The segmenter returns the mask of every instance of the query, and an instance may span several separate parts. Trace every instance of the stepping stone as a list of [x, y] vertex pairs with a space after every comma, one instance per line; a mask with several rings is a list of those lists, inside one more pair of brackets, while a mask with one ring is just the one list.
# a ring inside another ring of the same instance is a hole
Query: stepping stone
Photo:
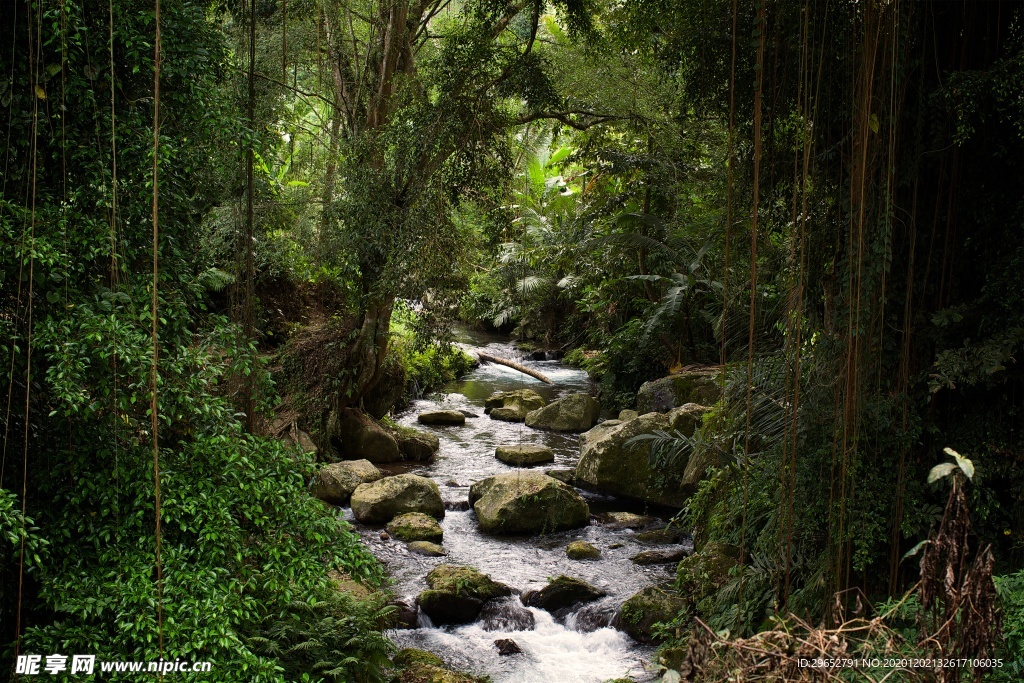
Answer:
[[452, 426], [461, 426], [465, 424], [466, 416], [460, 410], [439, 410], [437, 411], [430, 411], [419, 414], [417, 418], [420, 423], [429, 425]]
[[505, 445], [497, 447], [495, 452], [496, 458], [507, 464], [520, 467], [537, 465], [554, 461], [554, 453], [552, 449], [545, 446], [533, 444], [522, 444], [520, 445]]
[[427, 541], [414, 541], [407, 544], [407, 549], [412, 553], [429, 557], [439, 557], [448, 555], [446, 550], [440, 545]]

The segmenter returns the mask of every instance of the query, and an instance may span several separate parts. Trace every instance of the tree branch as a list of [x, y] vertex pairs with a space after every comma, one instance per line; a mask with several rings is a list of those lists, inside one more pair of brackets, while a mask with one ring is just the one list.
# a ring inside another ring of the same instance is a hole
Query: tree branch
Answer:
[[[626, 118], [622, 116], [602, 114], [586, 111], [575, 110], [562, 112], [539, 112], [520, 116], [513, 120], [513, 124], [520, 125], [543, 119], [556, 120], [576, 130], [584, 131], [593, 126], [616, 120], [622, 120]], [[573, 120], [572, 115], [594, 117], [588, 121]]]

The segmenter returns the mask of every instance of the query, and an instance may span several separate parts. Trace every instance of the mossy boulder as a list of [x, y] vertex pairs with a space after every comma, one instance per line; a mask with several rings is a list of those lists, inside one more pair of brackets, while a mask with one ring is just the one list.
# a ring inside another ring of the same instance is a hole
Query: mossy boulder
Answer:
[[525, 417], [525, 424], [529, 427], [539, 429], [555, 431], [582, 432], [591, 428], [598, 418], [600, 411], [600, 404], [592, 397], [583, 393], [575, 393], [556, 400], [546, 406], [527, 413]]
[[491, 678], [479, 677], [466, 673], [453, 671], [437, 665], [416, 663], [400, 671], [396, 679], [397, 683], [490, 683]]
[[500, 474], [475, 483], [470, 488], [469, 501], [477, 516], [481, 529], [487, 533], [504, 534], [528, 534], [552, 532], [587, 525], [589, 518], [589, 506], [571, 486], [539, 472], [520, 471]]
[[420, 512], [411, 512], [395, 516], [387, 525], [386, 530], [392, 537], [405, 541], [423, 541], [440, 542], [443, 536], [443, 530], [434, 518]]
[[445, 509], [437, 484], [429, 479], [411, 474], [402, 474], [397, 476], [387, 477], [371, 483], [363, 484], [356, 488], [352, 495], [351, 502], [353, 513], [358, 521], [368, 524], [385, 524], [400, 515], [411, 512], [419, 512], [437, 519], [444, 518]]
[[716, 542], [707, 542], [697, 551], [679, 563], [676, 570], [676, 581], [680, 591], [687, 601], [695, 605], [717, 594], [718, 590], [728, 582], [730, 569], [738, 562], [740, 555], [738, 546]]
[[721, 395], [720, 369], [716, 368], [698, 368], [669, 375], [643, 384], [637, 393], [637, 412], [642, 415], [651, 412], [667, 413], [674, 408], [690, 403], [710, 405], [718, 401]]
[[576, 468], [576, 480], [584, 485], [589, 485], [601, 491], [666, 506], [681, 507], [690, 491], [683, 489], [682, 482], [687, 459], [680, 458], [672, 462], [652, 466], [649, 441], [626, 445], [630, 440], [640, 435], [668, 431], [673, 423], [683, 435], [691, 436], [707, 408], [690, 404], [666, 414], [651, 412], [611, 427], [598, 425], [581, 436], [581, 456]]
[[455, 410], [437, 410], [420, 413], [417, 418], [418, 422], [428, 425], [451, 426], [460, 426], [465, 424], [466, 417], [461, 411]]
[[552, 449], [543, 445], [533, 444], [499, 445], [494, 452], [497, 459], [510, 465], [521, 467], [553, 462], [555, 457]]
[[485, 400], [485, 412], [489, 413], [491, 418], [504, 421], [519, 422], [523, 421], [528, 413], [543, 407], [548, 404], [539, 394], [529, 389], [522, 389], [513, 391], [495, 392]]
[[421, 592], [418, 598], [419, 607], [434, 623], [439, 625], [469, 623], [475, 620], [486, 602], [496, 598], [511, 595], [511, 588], [503, 584], [496, 582], [472, 567], [445, 564], [434, 568], [428, 574], [426, 578], [429, 589]]
[[639, 542], [649, 544], [671, 544], [678, 543], [682, 534], [681, 530], [677, 528], [661, 528], [637, 533], [633, 538]]
[[395, 434], [401, 454], [405, 460], [424, 462], [432, 460], [440, 446], [439, 438], [431, 433], [403, 426], [395, 428]]
[[439, 544], [427, 541], [420, 540], [407, 543], [407, 549], [412, 553], [428, 557], [439, 557], [447, 555], [447, 551]]
[[311, 494], [315, 497], [333, 505], [343, 505], [349, 502], [351, 495], [359, 485], [376, 481], [382, 478], [382, 473], [368, 460], [363, 459], [329, 464], [323, 467], [314, 475], [311, 487]]
[[621, 607], [616, 619], [616, 626], [639, 642], [646, 643], [656, 643], [655, 624], [669, 622], [686, 606], [683, 598], [669, 588], [657, 586], [649, 586], [628, 599]]
[[606, 595], [606, 593], [582, 580], [563, 575], [551, 580], [543, 589], [525, 592], [521, 598], [524, 605], [546, 610], [557, 616], [562, 616], [571, 608], [577, 605], [594, 601]]
[[569, 543], [566, 548], [567, 558], [575, 560], [586, 560], [599, 559], [601, 555], [600, 550], [586, 541], [578, 540]]
[[624, 422], [637, 418], [639, 416], [639, 412], [635, 410], [627, 409], [619, 411], [618, 418], [619, 421]]
[[598, 517], [600, 521], [611, 528], [620, 529], [638, 529], [649, 525], [655, 521], [652, 516], [628, 512], [622, 512], [614, 511], [605, 513]]
[[426, 582], [430, 588], [439, 591], [470, 596], [485, 601], [500, 597], [506, 597], [512, 594], [512, 589], [507, 585], [494, 581], [488, 576], [473, 567], [449, 564], [443, 564], [432, 569], [426, 576]]
[[669, 549], [663, 549], [642, 551], [630, 558], [633, 563], [639, 565], [648, 565], [677, 563], [691, 554], [689, 550], [685, 548], [671, 548]]
[[351, 460], [365, 459], [373, 463], [385, 463], [398, 461], [402, 459], [397, 440], [393, 434], [379, 424], [368, 415], [355, 409], [348, 408], [338, 411], [332, 411], [328, 418], [325, 430], [328, 442], [340, 458]]

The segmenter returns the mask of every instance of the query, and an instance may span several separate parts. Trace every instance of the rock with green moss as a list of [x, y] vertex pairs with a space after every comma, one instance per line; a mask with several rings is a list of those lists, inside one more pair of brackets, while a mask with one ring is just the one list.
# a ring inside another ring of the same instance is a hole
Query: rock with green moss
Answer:
[[611, 427], [601, 424], [581, 436], [581, 456], [576, 469], [576, 480], [608, 493], [634, 498], [651, 503], [681, 508], [690, 492], [681, 488], [687, 458], [676, 458], [671, 461], [652, 464], [650, 441], [630, 443], [636, 436], [668, 431], [673, 421], [684, 435], [690, 436], [707, 409], [701, 406], [687, 405], [668, 414], [651, 412]]
[[657, 544], [661, 545], [678, 543], [681, 537], [682, 533], [678, 528], [661, 528], [637, 533], [633, 538], [641, 543], [650, 544]]
[[437, 484], [430, 479], [410, 474], [401, 474], [358, 486], [352, 495], [351, 502], [353, 513], [358, 521], [368, 524], [385, 524], [397, 516], [411, 512], [419, 512], [437, 519], [444, 518], [445, 510]]
[[643, 384], [637, 394], [637, 412], [642, 415], [651, 412], [667, 413], [674, 408], [689, 403], [711, 405], [718, 401], [721, 395], [721, 377], [719, 368], [698, 368], [669, 375]]
[[414, 554], [430, 557], [439, 557], [447, 555], [447, 551], [442, 546], [432, 542], [426, 541], [412, 541], [407, 544], [407, 549]]
[[529, 427], [539, 429], [555, 431], [582, 432], [591, 428], [598, 418], [600, 411], [600, 405], [595, 399], [584, 393], [575, 393], [556, 400], [546, 406], [527, 413], [525, 417], [525, 424]]
[[395, 427], [395, 434], [401, 454], [405, 460], [424, 462], [431, 461], [439, 449], [440, 444], [439, 439], [436, 435], [408, 427]]
[[619, 411], [618, 418], [619, 421], [624, 422], [637, 418], [639, 416], [639, 412], [635, 410], [627, 409]]
[[485, 400], [485, 411], [489, 413], [491, 418], [504, 421], [519, 422], [523, 421], [529, 412], [544, 407], [547, 403], [539, 394], [529, 389], [522, 389], [513, 391], [495, 392]]
[[471, 596], [451, 593], [444, 591], [429, 589], [421, 592], [417, 599], [421, 611], [429, 617], [435, 625], [449, 625], [471, 623], [476, 619], [480, 612], [483, 604], [482, 600]]
[[620, 511], [614, 511], [601, 514], [599, 520], [611, 528], [618, 529], [637, 529], [642, 528], [656, 521], [652, 516], [628, 512]]
[[451, 426], [460, 426], [465, 424], [466, 416], [461, 412], [457, 410], [437, 410], [420, 413], [417, 418], [418, 422], [428, 425]]
[[697, 604], [714, 595], [728, 582], [730, 569], [737, 564], [740, 555], [738, 546], [716, 542], [707, 542], [697, 551], [679, 563], [676, 570], [676, 581], [682, 595], [693, 604]]
[[525, 592], [522, 596], [522, 601], [524, 605], [545, 610], [557, 616], [562, 616], [568, 610], [577, 605], [594, 601], [606, 595], [606, 593], [582, 580], [564, 575], [552, 579], [543, 589]]
[[685, 607], [685, 601], [676, 593], [670, 589], [658, 586], [650, 586], [629, 598], [620, 608], [616, 621], [617, 626], [636, 640], [643, 643], [656, 643], [655, 624], [670, 622]]
[[599, 550], [591, 544], [585, 541], [577, 540], [569, 543], [566, 548], [567, 558], [575, 560], [584, 560], [599, 559], [601, 554]]
[[423, 541], [440, 542], [443, 537], [443, 530], [434, 518], [420, 512], [411, 512], [395, 516], [387, 525], [386, 530], [394, 538], [405, 541]]
[[500, 474], [475, 483], [470, 488], [469, 501], [477, 516], [481, 529], [488, 533], [517, 535], [522, 534], [547, 533], [584, 526], [589, 521], [589, 506], [571, 486], [539, 472], [520, 471]]
[[551, 448], [537, 444], [499, 445], [494, 452], [497, 459], [510, 465], [521, 467], [537, 465], [554, 461], [554, 452]]
[[685, 547], [657, 550], [650, 550], [642, 551], [630, 558], [633, 563], [639, 565], [669, 564], [673, 563], [677, 563], [690, 555], [690, 551]]
[[397, 678], [397, 683], [490, 683], [490, 679], [485, 677], [478, 677], [467, 673], [452, 671], [441, 666], [417, 663], [400, 671]]
[[328, 418], [325, 430], [325, 435], [333, 450], [342, 458], [351, 460], [364, 459], [374, 463], [385, 463], [398, 461], [402, 459], [397, 440], [393, 434], [379, 424], [368, 415], [355, 409], [349, 408], [331, 412]]
[[493, 581], [490, 577], [473, 567], [450, 564], [442, 564], [432, 569], [426, 576], [426, 582], [431, 589], [456, 594], [461, 594], [480, 599], [485, 601], [500, 597], [506, 597], [512, 594], [512, 589], [507, 585]]
[[311, 487], [311, 495], [333, 505], [343, 505], [348, 503], [352, 494], [360, 484], [373, 482], [382, 478], [382, 473], [368, 460], [363, 459], [329, 464], [321, 468], [314, 476]]

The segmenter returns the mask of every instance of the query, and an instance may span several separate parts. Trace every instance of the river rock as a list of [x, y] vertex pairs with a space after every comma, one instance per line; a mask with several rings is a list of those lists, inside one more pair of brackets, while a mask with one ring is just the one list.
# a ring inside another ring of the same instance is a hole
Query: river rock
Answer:
[[420, 413], [417, 418], [418, 422], [428, 425], [455, 426], [460, 426], [465, 424], [466, 416], [461, 412], [457, 410], [437, 410]]
[[435, 434], [404, 427], [397, 431], [396, 436], [400, 452], [405, 460], [424, 462], [432, 460], [440, 446], [439, 439]]
[[443, 667], [444, 663], [442, 659], [430, 652], [414, 648], [404, 648], [395, 654], [392, 660], [394, 664], [398, 668], [406, 668], [420, 664]]
[[571, 485], [573, 485], [575, 478], [575, 469], [569, 468], [560, 468], [556, 469], [545, 470], [545, 474], [562, 482]]
[[440, 542], [443, 536], [443, 530], [435, 519], [420, 512], [411, 512], [396, 516], [386, 525], [387, 532], [394, 538], [405, 541], [423, 541]]
[[414, 541], [407, 543], [407, 549], [412, 553], [428, 557], [437, 557], [446, 556], [447, 552], [442, 546], [432, 542], [426, 541]]
[[619, 422], [625, 422], [636, 418], [639, 416], [639, 412], [635, 410], [628, 409], [624, 409], [619, 412], [618, 417]]
[[438, 625], [459, 624], [471, 623], [476, 619], [483, 605], [483, 601], [476, 597], [429, 589], [421, 592], [417, 599], [420, 610], [428, 616], [432, 622]]
[[311, 487], [311, 494], [315, 497], [333, 505], [343, 505], [348, 503], [352, 494], [359, 485], [376, 481], [382, 478], [382, 473], [368, 460], [362, 460], [346, 461], [325, 465], [314, 476]]
[[489, 601], [483, 607], [479, 616], [479, 621], [482, 629], [486, 631], [497, 631], [504, 632], [533, 630], [535, 626], [535, 618], [533, 612], [523, 606], [514, 598], [502, 598]]
[[698, 368], [669, 375], [643, 384], [637, 394], [637, 412], [641, 415], [650, 412], [666, 413], [676, 407], [691, 403], [710, 405], [718, 401], [721, 395], [720, 369], [716, 368]]
[[426, 576], [426, 582], [430, 588], [438, 591], [463, 594], [485, 601], [501, 597], [506, 597], [512, 595], [512, 589], [507, 585], [494, 581], [487, 575], [472, 567], [449, 564], [442, 564], [432, 569]]
[[642, 528], [650, 524], [654, 521], [654, 517], [628, 512], [608, 512], [598, 516], [599, 521], [614, 529], [637, 529]]
[[349, 460], [365, 459], [373, 463], [386, 463], [401, 460], [397, 439], [369, 416], [355, 409], [349, 408], [338, 411], [332, 411], [328, 418], [325, 431], [328, 441], [339, 456]]
[[529, 389], [523, 389], [514, 391], [494, 392], [485, 402], [485, 411], [490, 414], [491, 418], [506, 421], [519, 422], [523, 421], [529, 412], [544, 407], [547, 403], [539, 394]]
[[639, 642], [651, 644], [655, 640], [653, 628], [656, 623], [671, 621], [685, 605], [683, 598], [670, 589], [654, 586], [649, 586], [628, 599], [622, 606], [615, 621], [615, 625]]
[[589, 519], [589, 507], [580, 495], [569, 486], [549, 476], [537, 472], [521, 471], [496, 475], [475, 483], [470, 488], [469, 501], [475, 511], [482, 530], [489, 533], [508, 534], [526, 534], [552, 532], [586, 525]]
[[395, 598], [388, 603], [396, 608], [396, 615], [395, 628], [400, 629], [413, 629], [417, 627], [418, 615], [418, 609], [415, 604], [403, 599]]
[[507, 656], [522, 653], [522, 650], [514, 640], [510, 639], [496, 639], [494, 642], [500, 656]]
[[525, 417], [525, 424], [529, 427], [539, 429], [557, 431], [582, 432], [591, 428], [598, 418], [600, 411], [600, 405], [595, 399], [584, 393], [575, 393], [556, 400], [546, 406], [530, 412]]
[[642, 551], [630, 558], [634, 564], [643, 565], [647, 565], [677, 563], [689, 555], [690, 551], [685, 548], [676, 548], [674, 549], [667, 549]]
[[597, 426], [581, 436], [581, 456], [576, 469], [576, 478], [578, 482], [592, 486], [603, 492], [634, 498], [651, 503], [681, 508], [690, 491], [681, 488], [687, 459], [681, 457], [674, 462], [652, 466], [650, 459], [650, 442], [625, 445], [638, 435], [668, 430], [673, 419], [683, 435], [691, 435], [707, 408], [690, 404], [666, 414], [652, 412], [612, 427]]
[[387, 477], [374, 482], [360, 485], [352, 494], [351, 502], [353, 513], [358, 521], [368, 524], [385, 524], [397, 516], [409, 512], [421, 512], [437, 519], [444, 518], [445, 510], [438, 486], [432, 480], [412, 474], [402, 474], [397, 476]]
[[543, 609], [557, 616], [561, 616], [571, 608], [577, 605], [593, 601], [603, 597], [605, 593], [582, 580], [563, 575], [549, 581], [547, 586], [539, 590], [526, 592], [522, 596], [522, 601], [524, 605]]
[[554, 461], [554, 451], [546, 446], [534, 444], [522, 444], [518, 445], [508, 445], [498, 446], [495, 451], [497, 459], [510, 465], [521, 467], [535, 465]]
[[566, 553], [568, 558], [574, 560], [588, 560], [600, 558], [600, 551], [593, 545], [585, 541], [577, 540], [569, 543], [566, 548]]
[[671, 544], [678, 543], [682, 534], [681, 530], [677, 528], [661, 528], [637, 533], [633, 538], [639, 542], [649, 544]]

